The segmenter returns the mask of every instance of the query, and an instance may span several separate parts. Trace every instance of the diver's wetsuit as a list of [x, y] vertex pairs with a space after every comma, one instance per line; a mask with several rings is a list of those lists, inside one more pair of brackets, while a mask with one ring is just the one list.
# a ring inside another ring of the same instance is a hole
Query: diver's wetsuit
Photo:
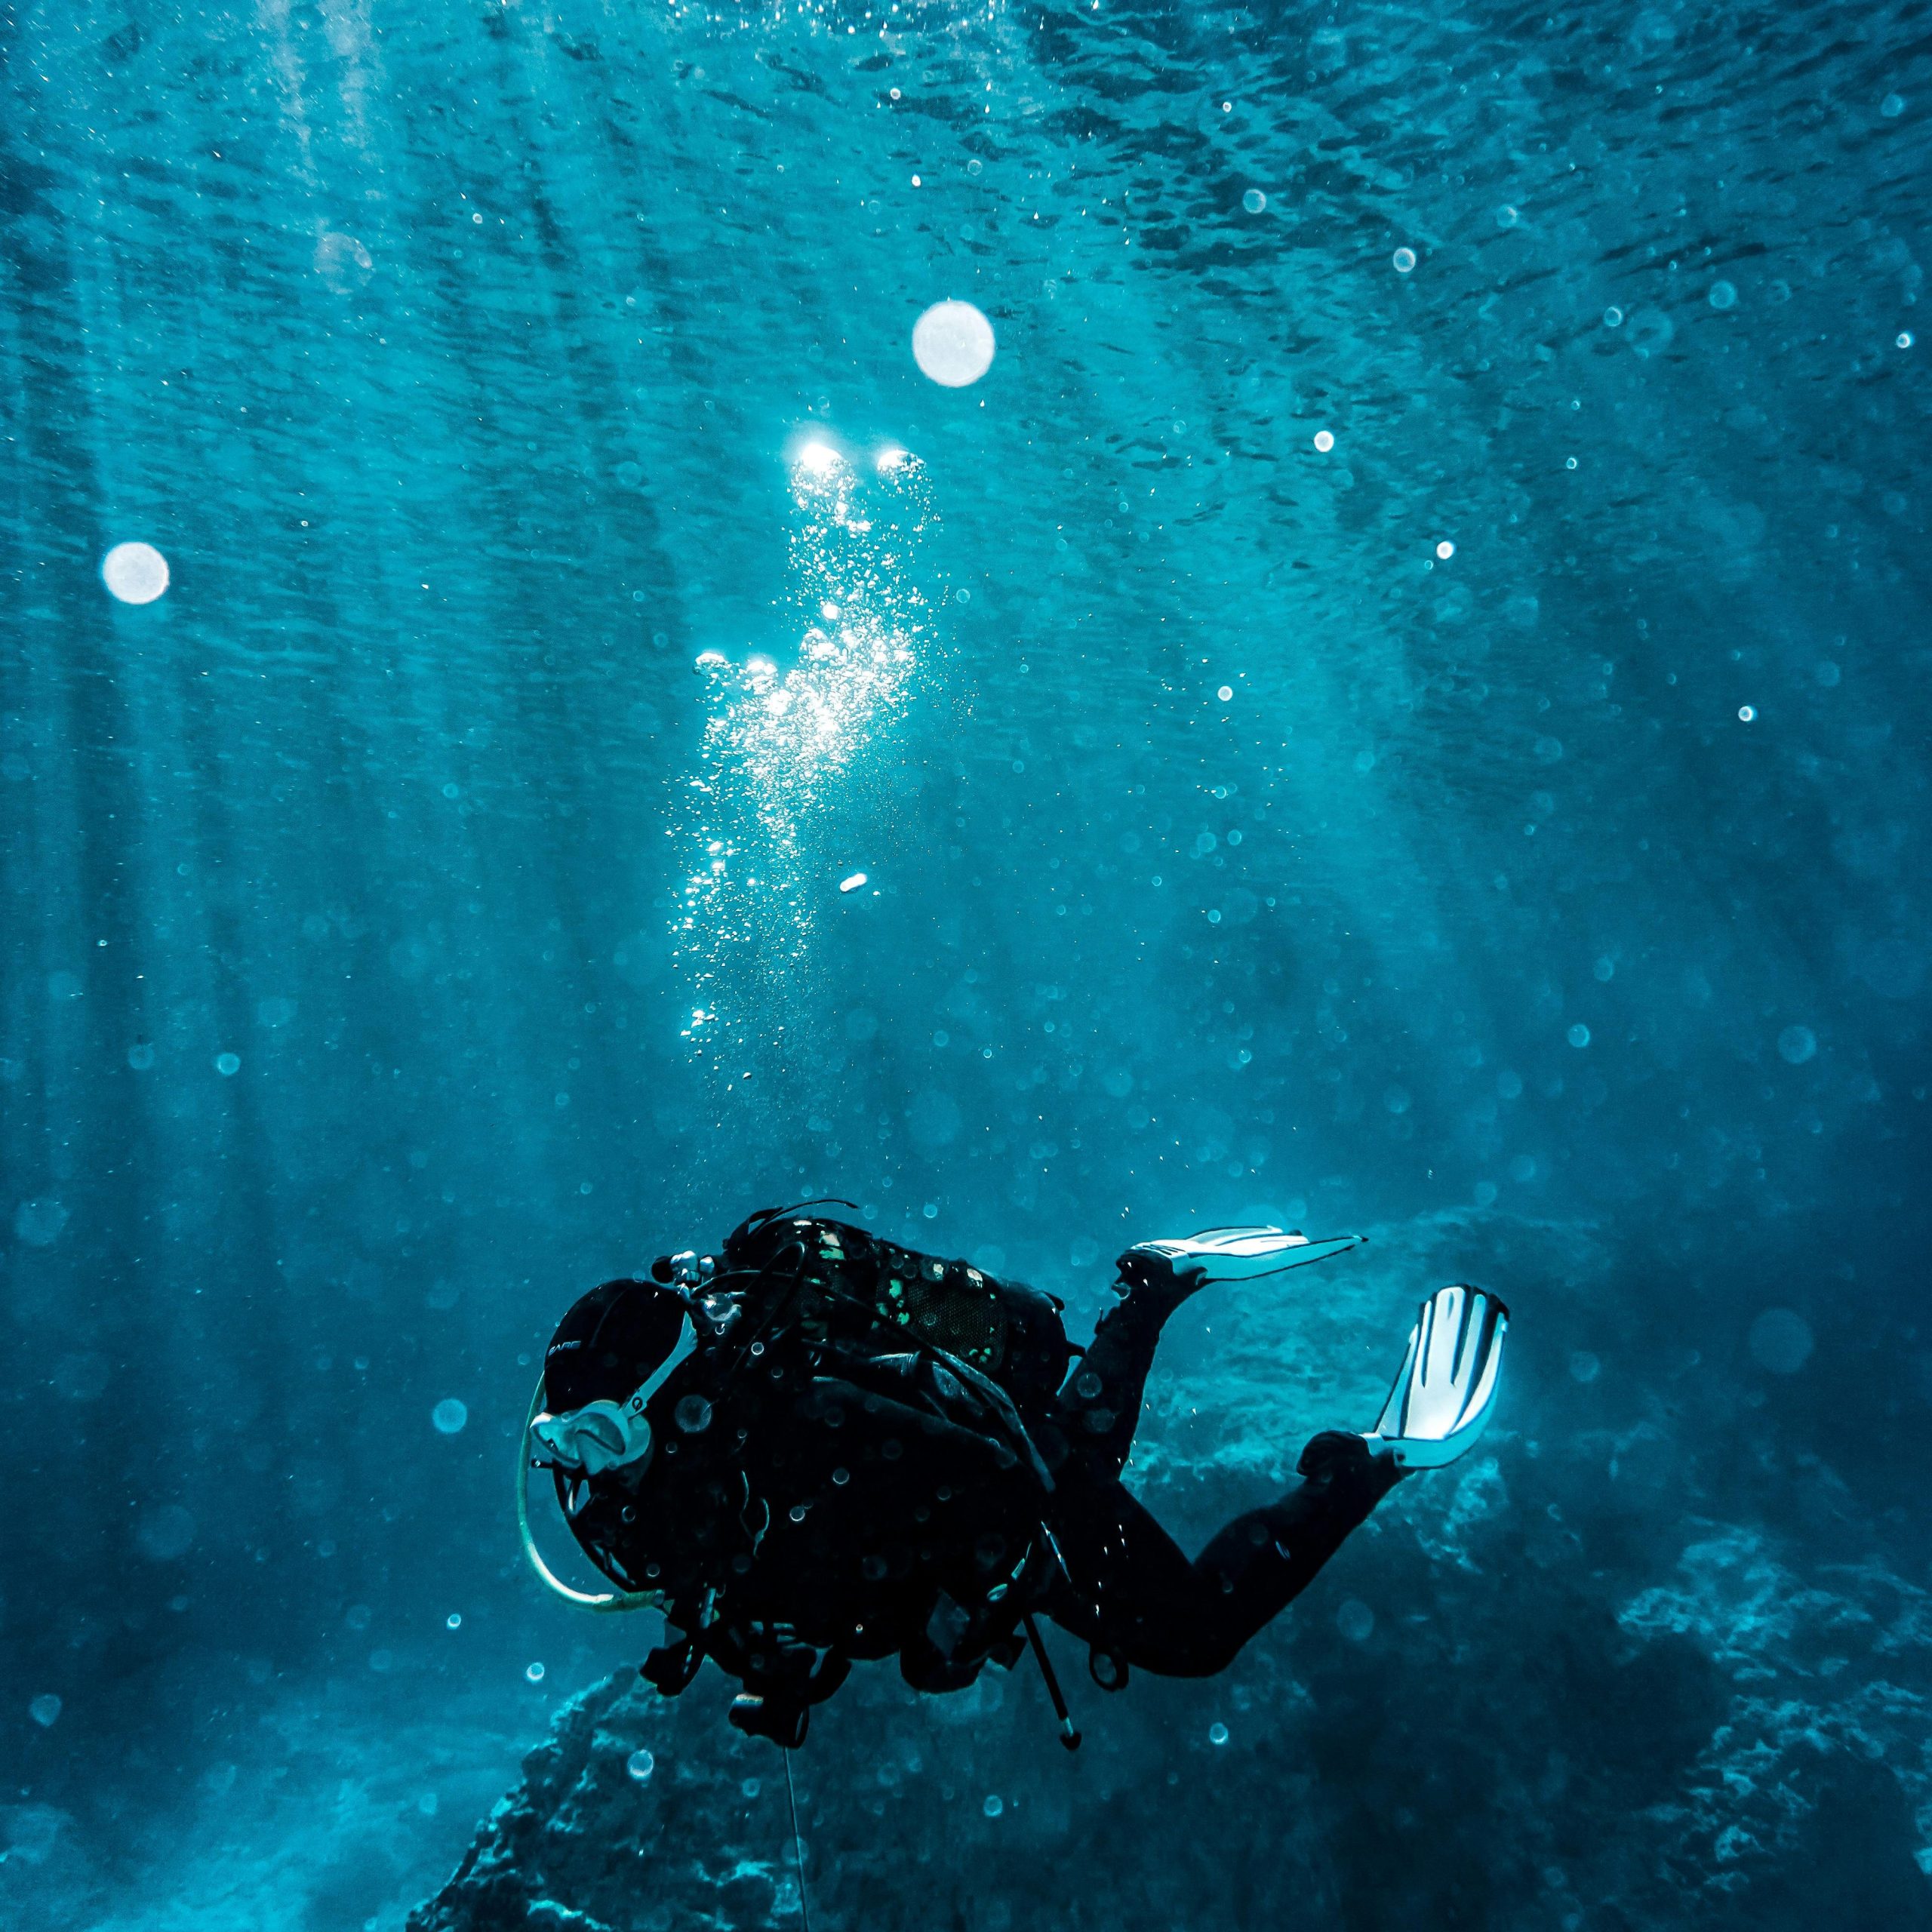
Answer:
[[1124, 1299], [1103, 1317], [1084, 1356], [1066, 1344], [1056, 1303], [1037, 1291], [879, 1242], [863, 1230], [795, 1214], [749, 1221], [726, 1242], [722, 1272], [742, 1312], [657, 1401], [668, 1406], [702, 1387], [705, 1420], [694, 1430], [681, 1409], [640, 1487], [559, 1482], [560, 1499], [585, 1549], [624, 1587], [663, 1591], [672, 1640], [646, 1662], [646, 1677], [675, 1694], [709, 1655], [746, 1686], [734, 1723], [789, 1743], [802, 1737], [807, 1708], [832, 1694], [856, 1659], [897, 1655], [915, 1687], [941, 1691], [970, 1684], [989, 1660], [1011, 1665], [1023, 1652], [1022, 1617], [1041, 1613], [1090, 1644], [1101, 1681], [1124, 1679], [1127, 1665], [1177, 1676], [1217, 1672], [1300, 1592], [1398, 1478], [1358, 1435], [1317, 1435], [1301, 1457], [1302, 1482], [1275, 1503], [1235, 1518], [1192, 1561], [1121, 1481], [1161, 1330], [1195, 1284], [1139, 1254], [1123, 1257]]
[[1185, 1283], [1143, 1278], [1098, 1324], [1094, 1340], [1057, 1396], [1049, 1426], [1065, 1448], [1047, 1513], [1066, 1568], [1054, 1574], [1042, 1607], [1051, 1618], [1112, 1659], [1164, 1675], [1196, 1676], [1217, 1673], [1300, 1592], [1399, 1478], [1392, 1462], [1373, 1459], [1361, 1436], [1325, 1432], [1309, 1442], [1298, 1464], [1303, 1481], [1275, 1502], [1233, 1518], [1192, 1561], [1120, 1480], [1142, 1407], [1143, 1386], [1164, 1321], [1192, 1291]]

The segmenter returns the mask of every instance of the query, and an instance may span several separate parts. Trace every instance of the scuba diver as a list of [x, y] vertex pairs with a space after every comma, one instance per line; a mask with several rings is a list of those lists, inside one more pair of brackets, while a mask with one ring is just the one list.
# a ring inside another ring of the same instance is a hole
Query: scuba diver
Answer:
[[[592, 1609], [661, 1608], [667, 1639], [640, 1668], [663, 1694], [682, 1691], [708, 1657], [742, 1684], [730, 1722], [790, 1749], [857, 1660], [897, 1655], [904, 1681], [921, 1692], [967, 1687], [989, 1660], [1011, 1668], [1031, 1643], [1069, 1749], [1078, 1743], [1034, 1620], [1043, 1615], [1087, 1644], [1094, 1681], [1118, 1690], [1133, 1667], [1180, 1677], [1215, 1674], [1307, 1586], [1348, 1536], [1409, 1471], [1444, 1466], [1469, 1447], [1490, 1418], [1509, 1312], [1484, 1290], [1447, 1286], [1424, 1302], [1388, 1401], [1372, 1430], [1318, 1433], [1300, 1453], [1296, 1487], [1227, 1524], [1192, 1561], [1121, 1481], [1156, 1345], [1168, 1317], [1208, 1283], [1252, 1279], [1345, 1251], [1358, 1237], [1316, 1241], [1273, 1227], [1233, 1229], [1132, 1247], [1118, 1260], [1117, 1294], [1084, 1350], [1068, 1342], [1057, 1298], [811, 1213], [812, 1204], [755, 1213], [712, 1256], [688, 1252], [654, 1263], [649, 1278], [606, 1281], [571, 1307], [549, 1344], [519, 1452], [518, 1515], [525, 1549], [546, 1585]], [[574, 1592], [545, 1567], [528, 1529], [531, 1469], [547, 1469], [574, 1538], [617, 1593]]]

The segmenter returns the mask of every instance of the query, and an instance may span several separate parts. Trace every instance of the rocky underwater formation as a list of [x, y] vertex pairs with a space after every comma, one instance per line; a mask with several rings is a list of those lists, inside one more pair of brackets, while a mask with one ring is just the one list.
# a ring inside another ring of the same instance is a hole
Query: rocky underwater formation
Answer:
[[[1071, 1641], [1047, 1632], [1086, 1742], [1065, 1754], [1030, 1660], [949, 1698], [915, 1698], [889, 1666], [860, 1666], [793, 1761], [811, 1924], [1013, 1932], [1066, 1927], [1706, 1927], [1922, 1923], [1932, 1900], [1932, 1614], [1927, 1593], [1873, 1555], [1870, 1526], [1852, 1524], [1844, 1562], [1821, 1527], [1857, 1515], [1829, 1470], [1777, 1449], [1751, 1385], [1681, 1343], [1671, 1372], [1627, 1381], [1609, 1371], [1631, 1342], [1606, 1330], [1610, 1263], [1587, 1234], [1518, 1225], [1494, 1274], [1549, 1284], [1520, 1308], [1509, 1406], [1482, 1448], [1457, 1469], [1404, 1485], [1305, 1596], [1220, 1679], [1183, 1683], [1138, 1677], [1118, 1697], [1092, 1687]], [[411, 1917], [411, 1932], [790, 1927], [801, 1919], [784, 1766], [777, 1750], [726, 1727], [726, 1683], [710, 1668], [675, 1703], [623, 1672], [568, 1702], [446, 1887]], [[1453, 1217], [1377, 1245], [1377, 1266], [1326, 1276], [1323, 1292], [1229, 1294], [1153, 1384], [1139, 1463], [1155, 1509], [1192, 1543], [1240, 1496], [1284, 1475], [1312, 1426], [1374, 1412], [1405, 1283], [1446, 1278], [1469, 1232]], [[1804, 1531], [1725, 1519], [1710, 1491], [1749, 1496], [1740, 1462], [1752, 1465]]]

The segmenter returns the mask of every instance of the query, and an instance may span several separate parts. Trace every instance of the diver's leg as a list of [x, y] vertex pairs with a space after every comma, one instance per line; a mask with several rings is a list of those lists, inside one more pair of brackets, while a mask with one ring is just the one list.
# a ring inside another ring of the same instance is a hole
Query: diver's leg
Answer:
[[1238, 1517], [1224, 1527], [1192, 1563], [1154, 1518], [1118, 1482], [1078, 1483], [1063, 1494], [1053, 1524], [1069, 1573], [1046, 1606], [1050, 1616], [1100, 1650], [1156, 1673], [1195, 1677], [1216, 1673], [1303, 1589], [1401, 1475], [1390, 1459], [1374, 1456], [1361, 1436], [1326, 1432], [1310, 1441], [1297, 1464], [1303, 1481], [1275, 1503]]
[[1144, 1398], [1144, 1386], [1162, 1329], [1168, 1317], [1201, 1285], [1201, 1277], [1192, 1270], [1179, 1275], [1166, 1262], [1131, 1251], [1117, 1264], [1127, 1287], [1122, 1300], [1102, 1316], [1084, 1354], [1075, 1362], [1056, 1399], [1051, 1418], [1064, 1438], [1064, 1451], [1094, 1481], [1117, 1478], [1128, 1458]]

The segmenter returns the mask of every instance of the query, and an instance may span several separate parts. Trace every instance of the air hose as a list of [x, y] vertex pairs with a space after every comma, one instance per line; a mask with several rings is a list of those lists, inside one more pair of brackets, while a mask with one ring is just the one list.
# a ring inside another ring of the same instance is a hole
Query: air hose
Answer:
[[522, 1552], [541, 1583], [558, 1597], [576, 1606], [599, 1614], [615, 1614], [647, 1608], [663, 1608], [664, 1599], [663, 1592], [583, 1592], [566, 1584], [549, 1569], [537, 1547], [530, 1525], [527, 1487], [531, 1464], [528, 1448], [529, 1429], [544, 1407], [546, 1392], [543, 1379], [540, 1375], [517, 1444], [518, 1466], [515, 1487], [518, 1527]]

